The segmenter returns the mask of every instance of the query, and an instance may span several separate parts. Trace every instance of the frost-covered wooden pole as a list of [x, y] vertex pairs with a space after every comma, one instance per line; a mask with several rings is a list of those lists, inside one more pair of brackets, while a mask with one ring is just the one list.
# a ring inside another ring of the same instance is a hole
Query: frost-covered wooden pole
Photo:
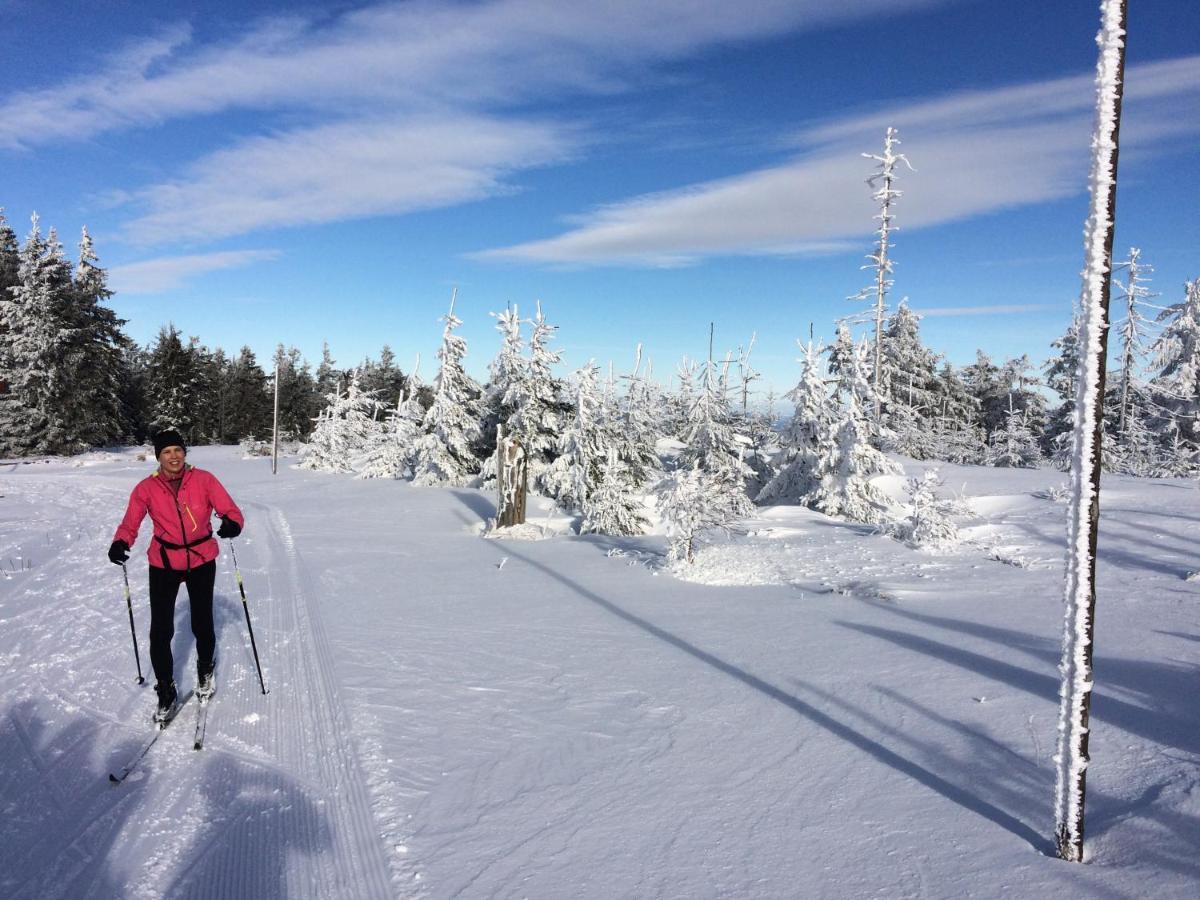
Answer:
[[277, 474], [277, 469], [279, 438], [279, 398], [280, 388], [279, 384], [280, 374], [280, 361], [277, 356], [276, 360], [274, 384], [273, 438], [272, 461], [272, 475]]
[[1085, 787], [1087, 770], [1095, 604], [1095, 563], [1099, 510], [1100, 465], [1109, 291], [1115, 214], [1119, 127], [1123, 84], [1126, 12], [1126, 0], [1103, 0], [1097, 71], [1097, 113], [1092, 145], [1089, 216], [1085, 228], [1085, 264], [1081, 297], [1080, 346], [1071, 476], [1072, 492], [1069, 517], [1060, 715], [1056, 763], [1056, 843], [1058, 855], [1064, 860], [1083, 861]]

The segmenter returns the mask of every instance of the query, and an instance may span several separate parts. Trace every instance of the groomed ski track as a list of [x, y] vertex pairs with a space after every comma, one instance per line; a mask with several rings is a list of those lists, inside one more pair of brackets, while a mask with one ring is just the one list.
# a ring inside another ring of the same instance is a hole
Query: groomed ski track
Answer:
[[[238, 552], [270, 694], [261, 694], [227, 550], [219, 561], [214, 614], [218, 635], [218, 692], [211, 705], [205, 747], [198, 753], [191, 748], [196, 705], [191, 703], [122, 785], [108, 785], [103, 769], [117, 771], [150, 733], [153, 699], [143, 561], [136, 567], [135, 608], [146, 686], [133, 685], [134, 663], [127, 621], [121, 655], [114, 650], [115, 632], [105, 625], [103, 639], [81, 627], [61, 636], [58, 653], [30, 668], [28, 659], [7, 659], [0, 681], [7, 707], [0, 729], [0, 755], [5, 760], [0, 790], [6, 808], [0, 811], [0, 856], [14, 861], [34, 852], [53, 860], [30, 877], [28, 868], [0, 864], [0, 896], [49, 898], [118, 897], [151, 898], [391, 897], [386, 863], [334, 677], [324, 625], [308, 589], [312, 582], [280, 510], [251, 501], [244, 504], [254, 529], [239, 541]], [[19, 618], [93, 625], [119, 611], [108, 580], [97, 576], [93, 561], [74, 556], [81, 544], [93, 545], [105, 524], [56, 538], [64, 551], [38, 565], [38, 576], [25, 587], [36, 607]], [[119, 514], [134, 478], [46, 479], [21, 497], [34, 507], [64, 493], [107, 519]], [[193, 641], [188, 624], [186, 589], [180, 589], [174, 645], [176, 677], [184, 691], [195, 681]], [[54, 689], [56, 667], [68, 667], [89, 686], [76, 695]], [[135, 553], [143, 552], [147, 522]]]

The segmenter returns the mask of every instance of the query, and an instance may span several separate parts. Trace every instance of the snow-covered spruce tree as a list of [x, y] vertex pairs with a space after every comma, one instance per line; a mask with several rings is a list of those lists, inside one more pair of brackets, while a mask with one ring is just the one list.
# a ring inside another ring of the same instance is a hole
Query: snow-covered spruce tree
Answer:
[[613, 535], [633, 535], [642, 534], [648, 524], [641, 499], [642, 486], [637, 480], [626, 463], [621, 459], [615, 446], [610, 446], [601, 466], [599, 482], [582, 503], [583, 518], [579, 533], [597, 533]]
[[383, 425], [377, 432], [375, 440], [368, 449], [357, 477], [365, 479], [374, 478], [400, 479], [410, 471], [416, 443], [422, 433], [422, 427], [425, 411], [416, 398], [420, 385], [416, 372], [408, 378], [407, 394], [402, 392], [396, 408], [392, 410]]
[[687, 467], [696, 465], [706, 473], [709, 486], [720, 496], [714, 501], [726, 504], [733, 519], [752, 515], [753, 507], [746, 492], [746, 481], [754, 474], [742, 459], [749, 442], [735, 430], [722, 380], [711, 354], [701, 371], [698, 391], [680, 437], [685, 445], [679, 456], [680, 466]]
[[71, 442], [82, 446], [100, 446], [116, 443], [130, 433], [130, 427], [122, 403], [130, 378], [127, 354], [134, 345], [121, 329], [124, 324], [107, 305], [112, 292], [107, 285], [107, 274], [99, 264], [89, 232], [84, 227], [79, 245], [79, 257], [65, 314], [67, 330], [66, 363], [63, 379], [66, 388], [58, 402], [71, 433]]
[[834, 468], [822, 478], [822, 482], [813, 495], [810, 504], [824, 513], [866, 523], [879, 523], [885, 521], [889, 499], [869, 481], [875, 475], [901, 473], [901, 468], [872, 446], [870, 439], [870, 426], [859, 399], [866, 381], [867, 349], [863, 343], [853, 359], [854, 364], [844, 368], [838, 384], [841, 411], [835, 439], [837, 448]]
[[1152, 347], [1156, 372], [1149, 385], [1149, 392], [1154, 403], [1159, 408], [1158, 429], [1165, 434], [1173, 424], [1180, 445], [1188, 454], [1200, 447], [1200, 278], [1185, 284], [1185, 299], [1165, 308], [1158, 318], [1165, 326]]
[[1140, 310], [1154, 294], [1145, 286], [1154, 268], [1141, 261], [1141, 249], [1131, 248], [1127, 259], [1117, 264], [1114, 269], [1125, 271], [1124, 281], [1114, 279], [1114, 285], [1121, 294], [1121, 305], [1124, 310], [1124, 318], [1113, 325], [1120, 338], [1121, 350], [1118, 369], [1109, 390], [1110, 428], [1122, 442], [1127, 430], [1131, 408], [1137, 397], [1144, 389], [1138, 377], [1147, 348], [1146, 341], [1149, 323]]
[[489, 380], [483, 389], [479, 404], [482, 433], [478, 453], [485, 457], [482, 467], [482, 473], [489, 482], [497, 476], [494, 470], [497, 426], [504, 426], [506, 432], [512, 435], [510, 420], [516, 409], [522, 383], [526, 380], [528, 362], [523, 355], [523, 343], [518, 306], [512, 305], [503, 312], [488, 314], [496, 319], [496, 329], [501, 335], [501, 347], [489, 365]]
[[204, 401], [206, 382], [200, 350], [193, 341], [186, 348], [172, 322], [161, 329], [155, 343], [147, 354], [144, 388], [147, 410], [148, 427], [151, 434], [169, 428], [177, 429], [191, 446], [204, 442], [202, 418], [206, 408]]
[[549, 345], [557, 328], [546, 321], [539, 302], [534, 318], [530, 322], [529, 358], [524, 377], [516, 384], [515, 409], [508, 423], [508, 433], [518, 437], [526, 453], [529, 481], [537, 490], [546, 491], [549, 468], [557, 455], [564, 419], [570, 413], [569, 404], [563, 403], [564, 386], [551, 369], [561, 361], [561, 351], [551, 350]]
[[888, 320], [883, 337], [882, 359], [884, 383], [888, 385], [888, 396], [884, 411], [888, 439], [884, 443], [884, 448], [919, 459], [929, 459], [935, 451], [932, 439], [932, 423], [941, 405], [941, 386], [937, 372], [938, 355], [924, 346], [919, 333], [919, 317], [909, 309], [906, 300], [902, 300], [896, 311]]
[[406, 379], [402, 371], [396, 363], [396, 357], [389, 344], [383, 344], [378, 361], [370, 358], [366, 359], [360, 369], [360, 381], [363, 391], [372, 394], [383, 408], [395, 408], [400, 402]]
[[599, 369], [592, 360], [572, 375], [575, 385], [575, 414], [560, 436], [557, 457], [549, 467], [543, 479], [544, 490], [564, 507], [581, 509], [603, 478], [603, 466], [614, 444], [611, 427], [599, 387]]
[[992, 433], [988, 463], [997, 467], [1013, 467], [1035, 468], [1041, 460], [1042, 456], [1037, 439], [1028, 425], [1028, 413], [1011, 406], [1004, 424]]
[[293, 347], [285, 349], [281, 343], [276, 348], [274, 362], [279, 380], [279, 426], [282, 440], [306, 440], [310, 434], [318, 413], [316, 387], [309, 365], [303, 358], [298, 348]]
[[1060, 403], [1050, 411], [1042, 439], [1043, 450], [1054, 462], [1057, 467], [1065, 470], [1069, 468], [1071, 438], [1073, 434], [1077, 379], [1079, 361], [1078, 342], [1080, 319], [1077, 311], [1065, 333], [1050, 345], [1059, 352], [1047, 360], [1043, 367], [1046, 385], [1060, 397]]
[[891, 529], [894, 536], [915, 548], [941, 549], [953, 546], [961, 541], [958, 529], [953, 520], [955, 510], [953, 501], [940, 497], [937, 491], [945, 485], [936, 469], [927, 469], [920, 478], [908, 477], [906, 486], [909, 503], [909, 511], [906, 517]]
[[223, 413], [220, 433], [216, 437], [220, 443], [236, 443], [251, 437], [263, 438], [270, 434], [273, 411], [273, 399], [268, 392], [268, 377], [259, 365], [253, 352], [248, 346], [243, 346], [237, 358], [229, 361], [220, 368], [218, 375], [223, 402]]
[[319, 471], [348, 473], [355, 472], [374, 441], [379, 427], [376, 419], [378, 404], [373, 395], [361, 389], [357, 372], [355, 370], [344, 393], [336, 389], [327, 397], [328, 405], [319, 415], [311, 437], [300, 464], [301, 468]]
[[0, 302], [0, 321], [3, 325], [3, 370], [0, 375], [8, 387], [7, 402], [0, 406], [0, 439], [7, 453], [20, 454], [73, 452], [81, 448], [72, 433], [64, 403], [70, 390], [68, 379], [71, 342], [77, 340], [67, 316], [72, 293], [71, 270], [53, 229], [43, 238], [37, 214], [33, 216], [31, 230], [20, 253], [16, 284]]
[[896, 152], [896, 147], [900, 144], [895, 127], [887, 127], [883, 154], [861, 154], [866, 158], [876, 160], [876, 172], [866, 182], [872, 187], [878, 187], [873, 197], [880, 205], [880, 212], [874, 217], [879, 223], [875, 251], [866, 257], [870, 262], [861, 268], [874, 271], [873, 283], [849, 299], [859, 301], [869, 301], [873, 306], [874, 329], [874, 351], [870, 368], [874, 402], [874, 421], [877, 427], [882, 424], [882, 399], [887, 395], [888, 387], [885, 382], [882, 357], [883, 351], [883, 336], [887, 294], [893, 284], [891, 277], [893, 263], [890, 257], [892, 231], [896, 230], [893, 207], [903, 192], [895, 188], [899, 162], [912, 167], [904, 155]]
[[1086, 776], [1089, 760], [1090, 707], [1095, 606], [1095, 564], [1099, 516], [1100, 448], [1103, 432], [1103, 408], [1111, 257], [1116, 201], [1118, 142], [1125, 55], [1124, 50], [1126, 11], [1124, 0], [1103, 0], [1096, 83], [1097, 99], [1090, 176], [1090, 208], [1085, 230], [1085, 262], [1081, 295], [1079, 339], [1081, 362], [1078, 381], [1068, 529], [1063, 650], [1060, 670], [1062, 674], [1056, 755], [1055, 840], [1058, 854], [1063, 860], [1083, 862], [1084, 818]]
[[832, 474], [837, 464], [837, 420], [839, 413], [830, 395], [822, 374], [820, 358], [825, 348], [811, 341], [802, 347], [803, 355], [801, 359], [802, 373], [800, 381], [786, 396], [794, 402], [794, 414], [780, 436], [784, 450], [778, 471], [754, 499], [757, 504], [793, 503], [807, 505], [814, 502], [826, 477]]
[[658, 440], [666, 435], [664, 423], [667, 417], [665, 409], [667, 401], [658, 385], [654, 383], [648, 370], [643, 373], [641, 363], [642, 347], [638, 345], [634, 373], [622, 377], [626, 382], [625, 394], [619, 405], [619, 425], [615, 434], [618, 457], [628, 470], [629, 476], [639, 493], [661, 476], [661, 463], [656, 450]]
[[725, 487], [710, 473], [706, 472], [696, 460], [689, 466], [683, 466], [665, 476], [655, 490], [656, 506], [666, 526], [669, 539], [667, 560], [673, 563], [683, 561], [691, 565], [702, 542], [716, 530], [729, 532], [735, 529], [736, 523], [741, 517], [722, 496]]
[[414, 483], [429, 486], [436, 485], [463, 486], [479, 469], [479, 461], [473, 449], [480, 441], [478, 404], [481, 388], [466, 372], [462, 362], [467, 350], [465, 339], [453, 333], [462, 321], [453, 314], [454, 297], [446, 316], [442, 344], [438, 352], [439, 370], [434, 383], [433, 401], [423, 420], [423, 435], [416, 443], [413, 462]]

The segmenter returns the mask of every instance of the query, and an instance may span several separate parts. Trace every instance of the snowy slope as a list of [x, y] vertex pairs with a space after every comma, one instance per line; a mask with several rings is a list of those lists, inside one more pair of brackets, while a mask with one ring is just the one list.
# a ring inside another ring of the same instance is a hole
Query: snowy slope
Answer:
[[[241, 459], [229, 448], [198, 448], [191, 461], [217, 472], [248, 514], [238, 551], [270, 694], [260, 694], [228, 554], [218, 569], [219, 684], [204, 752], [192, 752], [189, 709], [122, 787], [106, 783], [147, 735], [153, 691], [137, 686], [119, 571], [103, 558], [130, 487], [150, 467], [131, 451], [0, 468], [0, 755], [0, 896], [645, 897], [1195, 896], [1200, 890], [1200, 775], [1200, 609], [1200, 585], [1182, 577], [1200, 566], [1200, 494], [1193, 483], [1110, 478], [1103, 496], [1095, 697], [1087, 819], [1088, 865], [1051, 859], [1054, 726], [1057, 706], [1065, 506], [1048, 495], [1061, 473], [941, 467], [948, 486], [965, 491], [977, 515], [963, 523], [973, 543], [945, 555], [917, 552], [872, 531], [792, 508], [768, 509], [746, 536], [707, 547], [685, 581], [646, 564], [662, 550], [662, 538], [502, 541], [477, 536], [494, 503], [480, 491], [358, 481]], [[131, 564], [143, 661], [147, 672], [144, 531]], [[175, 645], [180, 684], [195, 680], [184, 600]]]

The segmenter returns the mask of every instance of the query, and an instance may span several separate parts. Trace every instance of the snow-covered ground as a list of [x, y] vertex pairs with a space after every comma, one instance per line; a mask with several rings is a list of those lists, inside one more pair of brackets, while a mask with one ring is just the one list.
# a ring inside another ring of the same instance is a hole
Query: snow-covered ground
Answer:
[[[1102, 499], [1096, 670], [1085, 866], [1059, 862], [1050, 854], [1066, 506], [1053, 496], [1060, 472], [941, 467], [948, 487], [963, 491], [977, 515], [963, 521], [970, 542], [950, 553], [918, 552], [870, 530], [790, 507], [767, 510], [745, 536], [706, 547], [685, 581], [656, 568], [663, 539], [483, 540], [479, 524], [494, 512], [490, 495], [310, 473], [240, 458], [233, 448], [197, 448], [189, 458], [222, 478], [248, 516], [236, 545], [270, 694], [260, 694], [228, 552], [218, 565], [219, 686], [203, 752], [192, 751], [190, 708], [122, 786], [107, 781], [148, 735], [154, 692], [137, 684], [120, 574], [104, 557], [131, 485], [152, 466], [131, 451], [0, 467], [0, 897], [1193, 897], [1200, 894], [1200, 585], [1185, 576], [1200, 567], [1200, 495], [1194, 482], [1108, 478]], [[144, 551], [148, 525], [130, 563], [144, 669], [149, 673]], [[180, 598], [175, 664], [182, 687], [195, 680], [186, 602]]]

